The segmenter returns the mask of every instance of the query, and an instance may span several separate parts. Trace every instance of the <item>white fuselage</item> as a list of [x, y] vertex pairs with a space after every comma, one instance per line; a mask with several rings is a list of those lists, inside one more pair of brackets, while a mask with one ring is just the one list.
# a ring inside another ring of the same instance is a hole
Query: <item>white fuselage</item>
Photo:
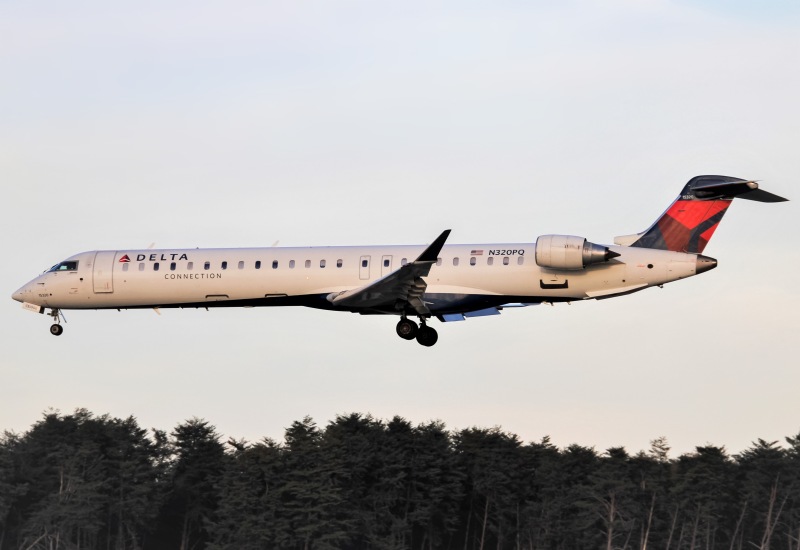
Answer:
[[[349, 309], [337, 307], [326, 297], [370, 284], [416, 258], [425, 246], [369, 246], [360, 247], [244, 248], [94, 251], [77, 254], [62, 262], [77, 262], [75, 268], [45, 272], [18, 290], [13, 297], [18, 301], [54, 309], [76, 309], [298, 305], [329, 309]], [[695, 275], [697, 271], [697, 255], [654, 249], [613, 246], [607, 248], [620, 256], [612, 260], [578, 270], [559, 270], [539, 267], [535, 260], [535, 244], [516, 244], [444, 245], [425, 280], [427, 286], [423, 298], [433, 315], [484, 309], [514, 302], [526, 304], [608, 297], [628, 293]], [[394, 313], [390, 311], [361, 311], [365, 313]]]

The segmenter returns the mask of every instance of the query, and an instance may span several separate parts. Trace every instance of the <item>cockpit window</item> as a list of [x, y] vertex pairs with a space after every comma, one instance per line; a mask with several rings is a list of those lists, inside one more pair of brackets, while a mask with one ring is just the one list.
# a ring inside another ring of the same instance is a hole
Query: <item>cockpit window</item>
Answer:
[[55, 265], [49, 270], [50, 272], [71, 271], [77, 271], [78, 267], [78, 261], [65, 261]]

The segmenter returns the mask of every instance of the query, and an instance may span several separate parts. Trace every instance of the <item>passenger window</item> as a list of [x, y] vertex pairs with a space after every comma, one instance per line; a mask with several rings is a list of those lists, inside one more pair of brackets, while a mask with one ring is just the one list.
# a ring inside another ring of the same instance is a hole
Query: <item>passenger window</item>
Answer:
[[290, 260], [289, 264], [289, 268], [292, 269], [294, 269], [295, 265], [295, 260]]
[[260, 260], [255, 262], [255, 269], [257, 269], [257, 270], [261, 268], [261, 262]]
[[154, 272], [159, 270], [159, 263], [157, 262], [156, 261], [153, 265]]
[[193, 261], [192, 263], [191, 261], [187, 263], [187, 270], [191, 271], [192, 269], [193, 271]]
[[320, 259], [320, 268], [325, 268], [326, 264], [326, 260], [322, 259], [321, 261]]
[[239, 261], [238, 264], [238, 269], [240, 269], [240, 270], [244, 268], [244, 261]]
[[408, 262], [407, 263], [407, 258], [402, 258], [401, 261], [401, 266], [403, 266], [407, 264]]
[[176, 262], [171, 262], [170, 266], [170, 270], [173, 271], [176, 269]]
[[361, 266], [362, 268], [366, 268], [368, 265], [368, 260], [364, 259], [363, 261], [362, 259]]
[[139, 271], [144, 271], [145, 269], [145, 265], [142, 261], [142, 263], [139, 263]]
[[305, 268], [310, 268], [311, 266], [311, 262], [310, 260], [306, 260], [305, 263]]
[[524, 256], [519, 256], [517, 260], [517, 264], [519, 265], [523, 265], [524, 263]]
[[488, 257], [487, 260], [487, 265], [493, 265], [493, 257]]
[[454, 257], [453, 260], [453, 266], [458, 266], [459, 264], [459, 259], [458, 257]]
[[438, 257], [436, 263], [437, 266], [441, 266], [442, 264], [442, 258], [440, 257]]
[[338, 259], [337, 262], [337, 268], [341, 268], [343, 264], [343, 260], [342, 259]]
[[471, 266], [475, 266], [476, 264], [476, 259], [474, 256], [470, 258], [470, 264]]
[[227, 268], [227, 261], [222, 261], [221, 265], [221, 269], [224, 270], [228, 269]]
[[272, 263], [272, 267], [273, 269], [277, 269], [279, 265], [279, 264], [278, 260], [274, 260]]
[[122, 267], [122, 271], [125, 272], [127, 272], [129, 267], [129, 263], [123, 263]]
[[206, 261], [204, 264], [204, 270], [209, 270], [210, 268], [210, 262]]
[[390, 263], [390, 260], [388, 259], [384, 259], [383, 264], [384, 267], [389, 267]]
[[509, 265], [509, 256], [508, 258], [507, 256], [503, 258], [503, 265]]

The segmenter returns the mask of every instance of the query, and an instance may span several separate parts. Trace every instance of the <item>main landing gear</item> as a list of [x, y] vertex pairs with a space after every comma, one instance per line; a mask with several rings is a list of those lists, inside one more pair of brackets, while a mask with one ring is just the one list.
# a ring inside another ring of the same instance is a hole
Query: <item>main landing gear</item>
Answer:
[[416, 339], [419, 344], [428, 347], [432, 346], [438, 341], [438, 334], [436, 330], [426, 324], [425, 318], [421, 319], [421, 323], [419, 326], [413, 321], [403, 316], [396, 326], [396, 331], [399, 336], [406, 340]]
[[62, 334], [64, 330], [60, 323], [61, 321], [61, 315], [59, 309], [53, 309], [48, 315], [54, 318], [54, 323], [50, 327], [50, 333], [55, 336], [58, 336]]

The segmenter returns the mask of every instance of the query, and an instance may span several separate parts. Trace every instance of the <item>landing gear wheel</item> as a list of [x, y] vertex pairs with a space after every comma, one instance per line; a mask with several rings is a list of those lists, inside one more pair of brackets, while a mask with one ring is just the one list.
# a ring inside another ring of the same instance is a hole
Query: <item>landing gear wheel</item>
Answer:
[[438, 334], [436, 330], [428, 326], [423, 324], [419, 329], [416, 335], [417, 342], [425, 347], [429, 347], [434, 345], [438, 340]]
[[416, 323], [406, 318], [402, 318], [398, 323], [396, 327], [397, 335], [406, 340], [410, 340], [414, 339], [417, 334], [419, 329]]
[[50, 333], [53, 335], [58, 336], [62, 334], [63, 332], [63, 327], [59, 324], [54, 324], [50, 326]]

